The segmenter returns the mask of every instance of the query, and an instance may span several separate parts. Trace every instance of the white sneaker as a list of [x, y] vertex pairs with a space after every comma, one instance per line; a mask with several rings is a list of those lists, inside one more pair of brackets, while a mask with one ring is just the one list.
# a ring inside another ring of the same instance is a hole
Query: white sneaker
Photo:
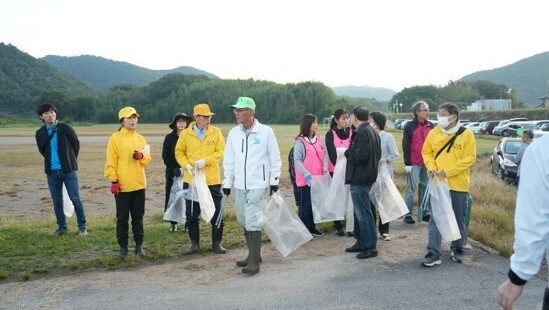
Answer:
[[177, 230], [177, 225], [171, 224], [169, 231], [170, 232], [176, 232]]
[[385, 241], [390, 241], [391, 239], [389, 235], [390, 234], [385, 233], [381, 235], [381, 238]]

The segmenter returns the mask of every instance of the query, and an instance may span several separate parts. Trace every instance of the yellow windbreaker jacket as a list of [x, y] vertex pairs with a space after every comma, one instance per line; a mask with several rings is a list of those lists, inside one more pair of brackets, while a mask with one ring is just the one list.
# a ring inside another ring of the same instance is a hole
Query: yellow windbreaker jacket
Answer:
[[[219, 165], [225, 149], [225, 141], [221, 130], [217, 127], [210, 125], [208, 127], [203, 140], [201, 142], [193, 129], [194, 121], [189, 127], [181, 132], [175, 150], [175, 157], [180, 166], [184, 169], [189, 164], [194, 167], [194, 163], [199, 159], [203, 158], [206, 162], [205, 168], [206, 182], [209, 185], [214, 185], [221, 184], [220, 169]], [[190, 184], [193, 176], [185, 170], [183, 181]]]
[[118, 180], [122, 192], [130, 192], [146, 188], [146, 180], [144, 168], [151, 162], [151, 157], [150, 152], [144, 152], [144, 157], [140, 160], [136, 160], [132, 158], [134, 151], [138, 151], [143, 152], [147, 144], [145, 138], [136, 132], [121, 128], [120, 131], [114, 133], [110, 136], [107, 147], [106, 156], [106, 160], [104, 176], [112, 182]]
[[447, 146], [440, 154], [435, 161], [435, 156], [439, 151], [455, 134], [448, 135], [441, 130], [440, 126], [437, 126], [430, 131], [422, 148], [422, 154], [424, 162], [428, 172], [440, 170], [444, 170], [447, 176], [448, 185], [451, 190], [463, 192], [468, 192], [470, 187], [470, 169], [476, 160], [476, 141], [473, 133], [470, 129], [466, 129], [463, 133], [458, 136], [449, 152], [447, 152]]

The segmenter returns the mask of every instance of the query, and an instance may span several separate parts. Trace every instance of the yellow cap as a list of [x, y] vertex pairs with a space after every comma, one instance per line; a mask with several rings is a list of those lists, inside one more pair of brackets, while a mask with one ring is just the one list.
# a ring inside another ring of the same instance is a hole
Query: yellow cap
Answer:
[[123, 118], [128, 118], [132, 116], [133, 115], [137, 115], [135, 116], [139, 117], [139, 115], [135, 109], [136, 108], [130, 107], [125, 107], [121, 109], [118, 114], [118, 119], [120, 120]]
[[208, 104], [203, 103], [201, 104], [197, 104], [194, 108], [193, 115], [196, 116], [200, 115], [201, 116], [208, 116], [215, 115], [215, 113], [212, 113], [208, 105]]

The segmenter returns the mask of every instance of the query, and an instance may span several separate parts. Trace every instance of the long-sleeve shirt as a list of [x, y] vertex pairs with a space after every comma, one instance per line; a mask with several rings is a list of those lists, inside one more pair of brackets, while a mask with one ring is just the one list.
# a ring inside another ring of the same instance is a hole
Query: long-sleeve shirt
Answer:
[[256, 119], [250, 130], [245, 130], [243, 126], [239, 125], [231, 129], [228, 135], [223, 161], [224, 176], [223, 185], [224, 188], [231, 188], [234, 179], [234, 188], [239, 189], [261, 189], [266, 188], [270, 185], [278, 185], [281, 172], [281, 161], [280, 154], [276, 137], [272, 129], [268, 126], [262, 124]]
[[379, 133], [381, 149], [381, 159], [387, 160], [386, 161], [387, 166], [390, 176], [393, 177], [393, 170], [391, 164], [394, 161], [399, 157], [399, 153], [393, 135], [385, 131], [380, 131]]
[[[147, 185], [144, 168], [149, 165], [151, 161], [151, 157], [150, 153], [143, 152], [147, 145], [145, 138], [135, 131], [121, 128], [120, 131], [113, 133], [110, 137], [107, 145], [105, 171], [104, 172], [105, 177], [111, 181], [119, 181], [121, 192], [128, 192], [145, 189]], [[141, 151], [144, 155], [142, 159], [138, 160], [133, 159], [134, 151]]]
[[510, 270], [523, 280], [527, 281], [537, 274], [544, 256], [549, 260], [549, 194], [549, 172], [549, 136], [546, 135], [535, 140], [531, 144], [527, 149], [521, 164], [523, 168], [518, 190], [515, 213], [515, 232], [514, 253], [510, 259]]
[[[303, 162], [305, 159], [306, 154], [305, 147], [302, 141], [297, 138], [294, 148], [294, 164], [300, 173], [305, 177], [311, 174], [304, 165]], [[323, 164], [322, 171], [328, 171], [328, 160], [329, 160], [327, 152], [324, 152], [324, 155], [322, 159], [322, 166]], [[311, 143], [315, 143], [318, 137], [316, 136], [309, 140]], [[309, 139], [308, 137], [303, 139]], [[320, 147], [324, 147], [323, 145]]]

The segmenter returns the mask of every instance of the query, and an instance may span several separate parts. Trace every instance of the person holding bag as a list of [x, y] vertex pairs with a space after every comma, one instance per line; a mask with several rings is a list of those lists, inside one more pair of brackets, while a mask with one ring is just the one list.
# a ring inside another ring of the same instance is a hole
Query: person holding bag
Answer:
[[[166, 183], [165, 184], [165, 201], [164, 212], [167, 211], [171, 188], [174, 181], [174, 177], [178, 177], [182, 174], [181, 167], [178, 163], [175, 157], [175, 147], [181, 131], [187, 128], [190, 123], [193, 119], [192, 117], [188, 116], [184, 113], [176, 113], [168, 127], [173, 130], [164, 138], [162, 153], [162, 158], [166, 167], [165, 174]], [[177, 231], [177, 222], [171, 221], [170, 224], [170, 232], [174, 232]]]
[[242, 272], [248, 274], [257, 274], [260, 269], [259, 263], [262, 262], [261, 251], [261, 231], [264, 224], [264, 214], [267, 204], [267, 196], [272, 195], [278, 191], [281, 171], [281, 159], [276, 136], [271, 127], [261, 124], [255, 117], [256, 103], [251, 97], [240, 97], [232, 107], [238, 124], [229, 131], [223, 162], [224, 177], [223, 184], [223, 191], [226, 196], [230, 195], [234, 180], [235, 198], [235, 204], [238, 222], [244, 229], [244, 234], [249, 255], [244, 259], [236, 262], [236, 266], [243, 267]]
[[[224, 223], [222, 221], [219, 226], [215, 225], [217, 218], [220, 214], [222, 194], [221, 191], [221, 181], [219, 163], [223, 155], [225, 148], [225, 141], [220, 128], [210, 125], [212, 113], [208, 104], [201, 103], [194, 106], [193, 113], [195, 121], [190, 124], [187, 129], [183, 130], [180, 135], [175, 148], [175, 156], [177, 161], [180, 166], [185, 168], [190, 173], [185, 173], [183, 179], [183, 188], [187, 189], [194, 177], [193, 171], [198, 170], [203, 170], [206, 183], [215, 207], [215, 211], [210, 221], [211, 227], [211, 239], [212, 241], [211, 248], [215, 253], [222, 254], [226, 253], [226, 249], [222, 247], [221, 243]], [[200, 235], [199, 226], [199, 217], [201, 213], [200, 204], [191, 200], [186, 200], [186, 226], [188, 230], [191, 243], [187, 250], [187, 254], [192, 254], [198, 252]]]
[[135, 244], [135, 254], [141, 257], [146, 255], [142, 247], [144, 236], [143, 219], [145, 211], [145, 191], [147, 184], [144, 169], [151, 163], [150, 147], [143, 136], [136, 131], [138, 121], [140, 116], [133, 107], [123, 107], [118, 114], [118, 118], [121, 125], [118, 132], [113, 133], [108, 140], [104, 175], [111, 183], [111, 192], [114, 196], [116, 205], [116, 231], [118, 243], [120, 247], [118, 258], [123, 261], [128, 255], [128, 233], [129, 227], [128, 222], [131, 214], [132, 231]]
[[322, 232], [318, 231], [314, 224], [311, 197], [311, 187], [313, 175], [322, 175], [328, 173], [328, 155], [326, 151], [321, 137], [317, 135], [318, 128], [317, 115], [306, 114], [302, 116], [300, 127], [300, 132], [296, 139], [294, 147], [294, 167], [296, 174], [296, 184], [299, 189], [300, 200], [298, 213], [301, 220], [313, 236], [322, 236]]
[[[461, 263], [465, 236], [465, 212], [467, 205], [467, 197], [470, 185], [470, 171], [476, 160], [476, 141], [472, 131], [461, 126], [459, 122], [459, 107], [452, 103], [443, 103], [438, 108], [438, 125], [428, 134], [422, 149], [422, 154], [428, 174], [442, 179], [446, 179], [449, 187], [452, 207], [461, 236], [460, 239], [452, 241], [451, 248], [451, 254], [453, 261]], [[427, 253], [421, 263], [425, 267], [431, 267], [441, 264], [441, 236], [434, 217], [431, 217], [429, 223]]]
[[[342, 108], [335, 110], [333, 117], [330, 124], [330, 130], [326, 133], [325, 138], [326, 148], [329, 159], [329, 174], [333, 177], [334, 170], [337, 160], [338, 155], [337, 150], [339, 148], [347, 149], [351, 143], [352, 133], [349, 127], [349, 120], [350, 116], [348, 111]], [[345, 235], [341, 221], [334, 221], [334, 226], [336, 231], [336, 235], [341, 236]]]

